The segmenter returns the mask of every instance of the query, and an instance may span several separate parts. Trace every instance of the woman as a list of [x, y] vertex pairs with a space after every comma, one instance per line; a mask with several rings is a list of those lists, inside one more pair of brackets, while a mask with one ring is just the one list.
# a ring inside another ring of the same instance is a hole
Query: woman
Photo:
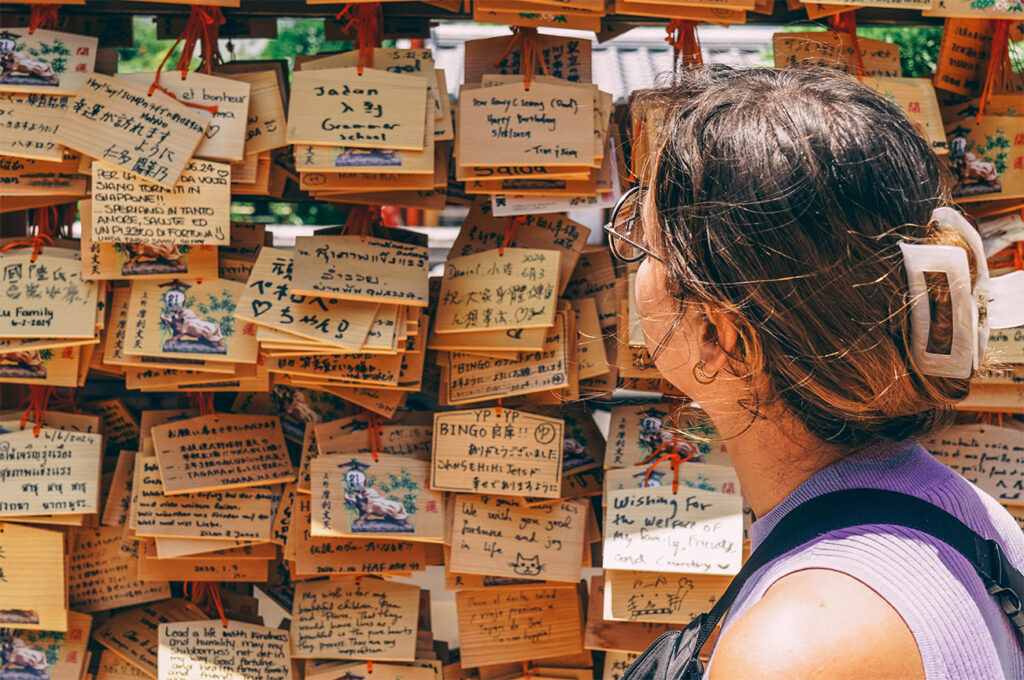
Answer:
[[[835, 72], [760, 69], [743, 71], [709, 70], [679, 75], [671, 87], [653, 91], [639, 103], [665, 112], [640, 177], [646, 187], [627, 198], [610, 226], [617, 254], [640, 262], [635, 293], [646, 342], [662, 375], [706, 410], [720, 432], [756, 520], [751, 531], [754, 548], [789, 510], [811, 497], [845, 488], [882, 488], [918, 496], [950, 512], [983, 536], [996, 539], [1017, 569], [1024, 568], [1024, 537], [1012, 517], [995, 501], [929, 455], [915, 440], [949, 421], [952, 405], [965, 396], [973, 365], [956, 356], [964, 330], [951, 320], [964, 305], [951, 297], [949, 279], [931, 279], [916, 332], [902, 244], [947, 244], [966, 251], [972, 285], [980, 277], [975, 252], [955, 228], [932, 221], [933, 210], [947, 204], [944, 177], [931, 150], [896, 106], [852, 78]], [[890, 525], [871, 525], [829, 533], [771, 562], [746, 584], [725, 620], [706, 675], [711, 680], [891, 679], [910, 680], [1024, 678], [1024, 657], [1008, 621], [965, 558], [929, 535]]]

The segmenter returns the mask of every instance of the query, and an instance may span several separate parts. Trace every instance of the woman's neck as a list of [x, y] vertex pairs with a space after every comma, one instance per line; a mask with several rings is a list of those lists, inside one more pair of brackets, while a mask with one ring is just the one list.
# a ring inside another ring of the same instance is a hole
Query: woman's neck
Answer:
[[812, 436], [798, 419], [782, 409], [764, 408], [763, 412], [771, 415], [751, 421], [751, 414], [741, 409], [718, 410], [704, 406], [720, 435], [725, 438], [725, 445], [743, 492], [755, 516], [760, 517], [770, 511], [805, 481], [822, 469], [842, 458], [846, 451]]

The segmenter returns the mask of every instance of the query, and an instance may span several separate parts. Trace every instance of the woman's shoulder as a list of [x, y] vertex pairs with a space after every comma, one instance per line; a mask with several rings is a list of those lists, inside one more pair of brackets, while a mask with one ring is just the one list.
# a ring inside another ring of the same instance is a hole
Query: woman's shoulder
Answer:
[[828, 569], [807, 569], [791, 573], [774, 582], [762, 598], [729, 626], [718, 640], [709, 672], [709, 680], [737, 680], [741, 679], [836, 680], [869, 678], [901, 680], [924, 680], [925, 673], [917, 642], [899, 613], [882, 597], [862, 582], [844, 573]]

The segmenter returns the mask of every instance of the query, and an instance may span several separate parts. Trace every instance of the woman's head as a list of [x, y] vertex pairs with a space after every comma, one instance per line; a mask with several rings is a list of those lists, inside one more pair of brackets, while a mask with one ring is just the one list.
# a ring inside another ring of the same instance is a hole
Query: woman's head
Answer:
[[769, 404], [785, 407], [818, 438], [854, 448], [878, 438], [904, 438], [930, 430], [966, 392], [967, 381], [931, 377], [916, 371], [911, 354], [907, 285], [899, 245], [900, 239], [965, 245], [955, 232], [940, 232], [928, 222], [933, 209], [947, 203], [944, 176], [929, 146], [895, 104], [842, 73], [820, 70], [704, 70], [677, 75], [673, 85], [651, 92], [643, 103], [665, 108], [664, 118], [641, 176], [649, 188], [643, 206], [644, 239], [663, 262], [647, 258], [638, 273], [636, 297], [648, 344], [662, 372], [699, 402], [732, 392], [716, 383], [701, 383], [716, 372], [743, 388], [742, 406], [757, 415]]

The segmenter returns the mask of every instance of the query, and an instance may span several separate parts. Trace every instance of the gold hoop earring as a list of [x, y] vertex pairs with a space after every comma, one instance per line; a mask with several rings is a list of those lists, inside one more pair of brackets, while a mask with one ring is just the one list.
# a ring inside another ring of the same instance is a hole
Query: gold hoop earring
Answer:
[[703, 360], [702, 360], [694, 364], [693, 369], [693, 376], [696, 382], [703, 385], [708, 385], [714, 382], [718, 375], [718, 371], [709, 376], [704, 372], [703, 368], [707, 363]]

